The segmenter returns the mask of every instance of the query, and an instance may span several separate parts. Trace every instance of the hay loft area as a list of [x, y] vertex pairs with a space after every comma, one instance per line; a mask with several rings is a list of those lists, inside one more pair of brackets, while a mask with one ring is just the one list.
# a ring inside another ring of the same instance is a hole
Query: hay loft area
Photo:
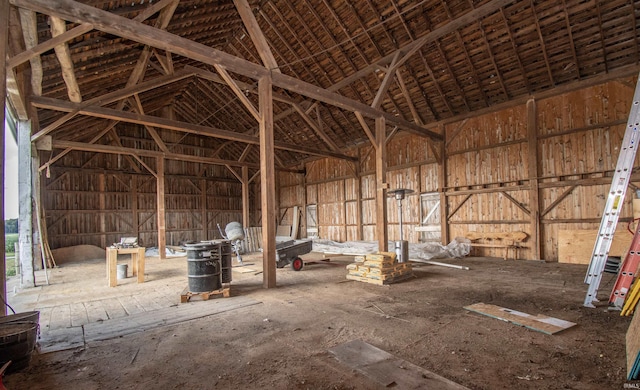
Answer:
[[[634, 293], [640, 243], [633, 234], [640, 211], [637, 145], [640, 57], [640, 1], [632, 0], [128, 0], [0, 0], [0, 37], [2, 120], [19, 142], [19, 275], [7, 278], [5, 261], [0, 267], [0, 296], [19, 312], [39, 311], [40, 339], [25, 368], [7, 373], [3, 380], [9, 389], [212, 388], [372, 389], [379, 388], [497, 389], [501, 388], [598, 389], [639, 386], [640, 316], [621, 316], [619, 297], [610, 302], [610, 291]], [[240, 226], [241, 238], [222, 241], [234, 223]], [[11, 316], [7, 307], [0, 314], [0, 331]], [[4, 234], [0, 234], [0, 251], [5, 256]]]

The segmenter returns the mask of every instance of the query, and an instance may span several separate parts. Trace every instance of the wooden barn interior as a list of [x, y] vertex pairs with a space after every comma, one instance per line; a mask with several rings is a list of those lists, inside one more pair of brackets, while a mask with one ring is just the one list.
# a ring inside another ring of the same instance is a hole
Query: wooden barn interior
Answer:
[[[4, 261], [0, 267], [3, 300], [24, 311], [39, 310], [42, 350], [32, 352], [29, 367], [4, 376], [8, 388], [148, 388], [266, 388], [365, 389], [386, 387], [455, 389], [538, 388], [601, 389], [637, 385], [640, 320], [609, 308], [608, 294], [618, 286], [616, 275], [600, 271], [592, 308], [585, 276], [603, 239], [621, 266], [633, 262], [636, 220], [640, 215], [640, 161], [635, 152], [640, 61], [640, 0], [0, 0], [0, 57], [7, 59], [2, 71], [2, 122], [19, 142], [20, 275], [7, 279]], [[444, 257], [441, 265], [415, 260], [412, 277], [397, 283], [373, 283], [345, 277], [351, 264], [357, 270], [358, 250], [302, 254], [301, 271], [279, 267], [278, 236], [342, 243], [373, 242], [377, 252], [394, 253], [394, 243], [406, 241], [410, 247], [459, 243], [471, 252], [462, 258]], [[187, 280], [186, 259], [169, 255], [186, 242], [221, 240], [224, 226], [238, 221], [246, 230], [244, 264], [235, 260], [229, 296], [189, 295], [188, 303], [178, 303]], [[111, 288], [105, 278], [105, 252], [125, 237], [136, 237], [141, 247], [157, 247], [158, 255], [143, 261], [138, 283], [127, 277]], [[467, 308], [483, 303], [575, 324], [557, 334], [496, 320]], [[94, 257], [74, 261], [71, 248], [99, 248]], [[599, 239], [610, 213], [616, 215], [611, 234]], [[622, 188], [613, 205], [609, 194]], [[0, 235], [0, 251], [5, 255], [4, 234]]]

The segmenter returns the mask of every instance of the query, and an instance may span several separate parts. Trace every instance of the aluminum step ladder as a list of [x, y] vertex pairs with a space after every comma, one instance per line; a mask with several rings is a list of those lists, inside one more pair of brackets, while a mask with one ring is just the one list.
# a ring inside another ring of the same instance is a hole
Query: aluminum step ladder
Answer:
[[640, 123], [640, 77], [639, 75], [619, 156], [606, 202], [601, 222], [588, 269], [584, 282], [589, 285], [583, 306], [594, 308], [594, 302], [598, 302], [597, 296], [599, 287], [608, 256], [627, 189], [629, 183], [638, 146]]

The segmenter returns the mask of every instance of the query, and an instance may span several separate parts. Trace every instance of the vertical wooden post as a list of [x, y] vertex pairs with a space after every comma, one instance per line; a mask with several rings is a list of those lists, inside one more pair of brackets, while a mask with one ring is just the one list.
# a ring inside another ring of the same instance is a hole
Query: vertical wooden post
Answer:
[[276, 286], [276, 253], [275, 246], [276, 224], [276, 199], [274, 155], [273, 111], [272, 90], [272, 81], [270, 76], [264, 76], [259, 81], [260, 143], [261, 192], [262, 233], [263, 263], [263, 287], [272, 288]]
[[106, 186], [105, 181], [105, 174], [101, 172], [98, 176], [99, 184], [99, 192], [100, 224], [100, 243], [101, 248], [107, 248], [106, 231], [106, 222], [105, 207], [106, 209], [105, 190]]
[[[4, 148], [6, 93], [6, 66], [0, 66], [0, 96], [0, 127], [1, 131], [0, 140], [0, 169], [0, 188], [4, 189]], [[0, 59], [5, 60], [7, 55], [8, 35], [8, 30], [9, 0], [0, 0]], [[6, 265], [5, 261], [0, 261], [0, 295], [6, 302]], [[0, 258], [5, 259], [5, 231], [3, 222], [0, 228]], [[4, 191], [0, 191], [0, 205], [4, 205]], [[4, 222], [4, 206], [0, 208], [0, 220]], [[0, 316], [6, 315], [6, 308], [4, 304], [0, 310]]]
[[440, 210], [441, 232], [441, 243], [446, 246], [450, 241], [449, 235], [448, 212], [448, 199], [446, 194], [447, 180], [447, 162], [448, 160], [446, 148], [446, 128], [443, 124], [441, 134], [443, 134], [444, 140], [440, 142], [440, 158], [438, 162], [438, 189], [440, 196]]
[[163, 157], [157, 157], [156, 177], [157, 181], [157, 213], [158, 243], [159, 257], [162, 259], [166, 259], [166, 227], [165, 204], [165, 162]]
[[250, 214], [249, 191], [249, 170], [248, 166], [244, 166], [241, 168], [242, 184], [242, 223], [244, 228], [250, 227]]
[[308, 197], [307, 192], [307, 181], [306, 164], [303, 163], [302, 166], [304, 173], [302, 173], [302, 182], [301, 182], [303, 193], [302, 219], [302, 223], [304, 227], [302, 237], [308, 238], [307, 212]]
[[539, 190], [538, 169], [538, 151], [537, 108], [535, 99], [529, 99], [527, 102], [527, 121], [528, 143], [528, 155], [530, 195], [530, 199], [531, 237], [532, 259], [537, 260], [541, 259], [540, 220]]
[[376, 236], [378, 241], [379, 251], [388, 252], [387, 210], [387, 190], [388, 184], [386, 181], [386, 167], [387, 163], [386, 154], [386, 122], [384, 117], [379, 117], [375, 119], [376, 157]]
[[208, 219], [207, 196], [207, 179], [200, 179], [201, 203], [201, 212], [202, 234], [202, 240], [208, 240], [208, 236], [209, 228], [208, 230], [209, 223]]
[[360, 170], [360, 161], [356, 161], [354, 165], [355, 165], [356, 193], [356, 215], [357, 231], [357, 235], [356, 239], [359, 241], [363, 240], [363, 226], [362, 219], [363, 221], [362, 212], [362, 186]]
[[19, 121], [17, 129], [18, 147], [18, 162], [19, 168], [18, 184], [19, 206], [19, 233], [20, 259], [22, 272], [21, 277], [21, 285], [24, 287], [35, 287], [34, 262], [33, 239], [33, 181], [31, 165], [32, 160], [31, 153], [31, 121]]
[[347, 179], [342, 179], [344, 180], [341, 180], [343, 188], [342, 189], [343, 203], [342, 201], [343, 206], [342, 215], [343, 221], [342, 228], [342, 232], [344, 232], [344, 238], [341, 237], [340, 240], [344, 242], [345, 241], [349, 241], [348, 227], [349, 227], [347, 222], [348, 220], [347, 209], [347, 194], [346, 183]]
[[137, 192], [138, 186], [137, 175], [131, 175], [131, 188], [130, 186], [131, 200], [132, 224], [133, 232], [132, 232], [134, 236], [139, 238], [139, 227], [138, 204], [138, 196]]

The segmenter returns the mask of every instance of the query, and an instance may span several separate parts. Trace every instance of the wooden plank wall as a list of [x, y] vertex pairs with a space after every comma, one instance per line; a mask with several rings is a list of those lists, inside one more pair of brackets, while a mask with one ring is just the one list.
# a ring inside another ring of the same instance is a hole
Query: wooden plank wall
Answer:
[[[279, 175], [279, 186], [281, 189], [279, 192], [279, 206], [278, 221], [279, 225], [286, 225], [293, 226], [295, 217], [294, 210], [294, 206], [300, 206], [299, 212], [304, 212], [301, 206], [305, 204], [304, 199], [305, 194], [304, 183], [304, 175], [290, 172], [281, 172]], [[306, 230], [305, 220], [300, 217], [302, 214], [299, 213], [299, 224], [298, 237], [305, 234]]]
[[[109, 170], [75, 169], [67, 167], [51, 169], [51, 177], [44, 180], [43, 196], [50, 246], [54, 248], [83, 244], [88, 244], [104, 247], [119, 241], [122, 236], [137, 236], [143, 246], [157, 246], [156, 189], [156, 178], [149, 174], [132, 174]], [[222, 229], [230, 221], [242, 221], [241, 184], [223, 167], [203, 167], [183, 162], [167, 161], [166, 190], [166, 239], [168, 245], [176, 245], [185, 240], [203, 240], [221, 238], [215, 223], [220, 223]], [[116, 167], [121, 157], [78, 153], [71, 153], [64, 163], [86, 164], [88, 157], [93, 163]], [[179, 172], [205, 172], [201, 177]]]
[[[529, 155], [527, 106], [523, 104], [500, 111], [445, 124], [446, 188], [439, 188], [438, 165], [426, 139], [402, 134], [395, 135], [387, 145], [389, 189], [410, 188], [417, 192], [403, 202], [404, 238], [416, 244], [420, 238], [413, 228], [419, 225], [420, 193], [445, 191], [447, 204], [449, 237], [463, 236], [470, 231], [496, 232], [519, 231], [532, 235], [532, 223], [530, 198]], [[557, 238], [559, 229], [597, 229], [621, 143], [635, 85], [635, 78], [628, 78], [536, 101], [538, 185], [541, 258], [557, 262]], [[280, 186], [279, 193], [285, 207], [318, 204], [319, 237], [340, 241], [359, 239], [375, 241], [375, 154], [370, 145], [363, 145], [353, 151], [359, 158], [357, 165], [332, 159], [319, 160], [306, 164], [306, 177]], [[399, 237], [396, 201], [390, 198], [388, 205], [389, 239], [394, 240]], [[632, 216], [631, 201], [634, 191], [628, 191], [620, 223], [626, 223]], [[474, 254], [501, 257], [504, 249], [474, 248]], [[529, 248], [519, 252], [519, 258], [532, 258], [534, 252]], [[640, 156], [636, 160], [635, 167], [640, 167]]]
[[[351, 152], [359, 157], [359, 164], [350, 163], [342, 160], [328, 159], [317, 160], [307, 164], [304, 185], [306, 192], [300, 192], [301, 178], [294, 184], [283, 184], [289, 173], [280, 173], [280, 197], [283, 202], [280, 207], [304, 206], [306, 197], [306, 204], [317, 204], [319, 237], [339, 241], [365, 240], [370, 241], [375, 240], [375, 196], [376, 192], [375, 179], [375, 153], [370, 146], [362, 146]], [[403, 202], [403, 234], [406, 239], [416, 243], [420, 236], [414, 231], [414, 227], [420, 225], [419, 214], [420, 201], [419, 194], [423, 192], [432, 192], [437, 190], [437, 164], [426, 140], [422, 138], [399, 134], [392, 138], [388, 145], [388, 154], [389, 168], [387, 174], [387, 180], [390, 189], [401, 188], [408, 188], [416, 191]], [[388, 203], [389, 240], [399, 239], [398, 210], [396, 200], [389, 198]]]
[[[557, 260], [557, 238], [559, 230], [572, 229], [598, 229], [605, 202], [605, 194], [609, 191], [611, 179], [599, 184], [597, 178], [602, 176], [602, 172], [613, 170], [616, 165], [635, 85], [635, 79], [628, 79], [594, 87], [539, 102], [538, 109], [539, 144], [538, 151], [540, 159], [541, 188], [540, 192], [541, 210], [543, 210], [561, 195], [570, 189], [570, 184], [578, 184], [555, 208], [542, 218], [543, 229], [542, 236], [545, 258]], [[629, 188], [622, 211], [620, 225], [624, 226], [628, 220], [632, 218], [632, 201], [635, 192]], [[634, 167], [640, 166], [640, 154], [636, 159]]]

